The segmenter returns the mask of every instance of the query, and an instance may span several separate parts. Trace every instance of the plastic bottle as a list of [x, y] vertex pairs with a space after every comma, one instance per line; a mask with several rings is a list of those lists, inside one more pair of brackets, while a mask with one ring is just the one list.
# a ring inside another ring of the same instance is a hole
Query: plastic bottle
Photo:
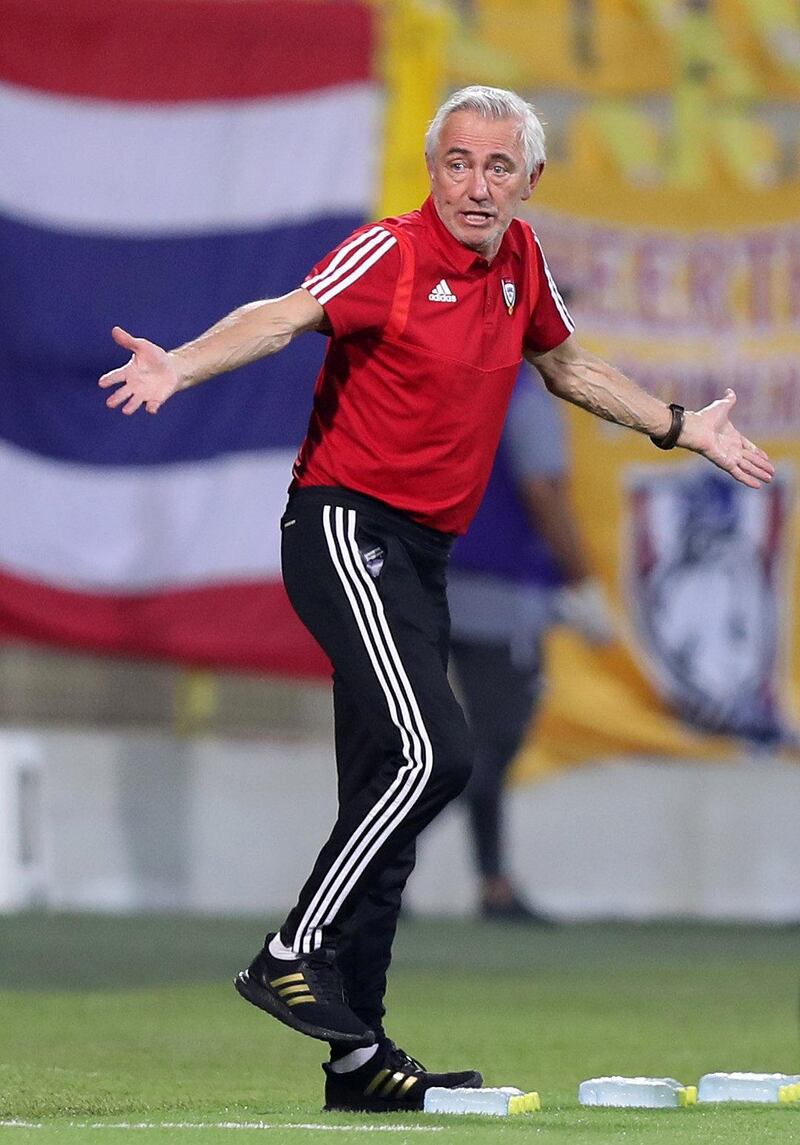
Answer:
[[423, 1111], [431, 1113], [481, 1114], [493, 1116], [505, 1116], [538, 1111], [541, 1107], [539, 1096], [536, 1092], [525, 1093], [516, 1087], [487, 1088], [464, 1088], [452, 1089], [441, 1087], [432, 1087], [425, 1092]]
[[684, 1086], [677, 1080], [670, 1078], [609, 1076], [590, 1079], [580, 1083], [578, 1094], [580, 1104], [587, 1106], [657, 1108], [679, 1107], [694, 1104], [697, 1099], [697, 1091], [695, 1086]]
[[730, 1101], [772, 1103], [789, 1103], [800, 1102], [800, 1075], [771, 1074], [738, 1072], [728, 1073], [721, 1072], [705, 1074], [700, 1080], [698, 1088], [698, 1101], [703, 1102], [723, 1102]]

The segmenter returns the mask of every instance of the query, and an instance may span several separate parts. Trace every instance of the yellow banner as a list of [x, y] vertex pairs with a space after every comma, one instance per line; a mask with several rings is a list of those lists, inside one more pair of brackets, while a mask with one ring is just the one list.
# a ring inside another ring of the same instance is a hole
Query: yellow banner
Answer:
[[530, 210], [558, 284], [571, 289], [577, 339], [664, 399], [697, 409], [732, 388], [738, 393], [734, 424], [768, 450], [779, 466], [774, 484], [759, 491], [747, 490], [703, 460], [682, 451], [661, 455], [647, 439], [570, 408], [576, 506], [593, 561], [616, 607], [621, 638], [613, 649], [595, 652], [567, 631], [554, 631], [547, 649], [548, 689], [542, 711], [518, 762], [517, 777], [532, 778], [564, 766], [624, 755], [723, 759], [760, 746], [796, 755], [800, 643], [794, 605], [798, 597], [796, 476], [800, 459], [800, 203], [795, 190], [715, 195], [582, 183], [558, 169], [546, 171]]

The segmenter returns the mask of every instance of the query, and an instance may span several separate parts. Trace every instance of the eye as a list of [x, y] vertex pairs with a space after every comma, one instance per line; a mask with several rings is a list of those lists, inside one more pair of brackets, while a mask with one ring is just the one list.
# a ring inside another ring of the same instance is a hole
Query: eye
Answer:
[[499, 176], [508, 174], [508, 170], [506, 166], [499, 163], [495, 163], [490, 169], [492, 174]]

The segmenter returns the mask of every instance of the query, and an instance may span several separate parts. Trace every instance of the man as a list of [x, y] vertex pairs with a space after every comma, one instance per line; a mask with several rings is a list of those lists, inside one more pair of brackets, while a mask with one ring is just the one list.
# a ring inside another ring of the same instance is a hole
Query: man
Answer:
[[114, 339], [133, 353], [129, 363], [104, 375], [99, 384], [118, 387], [106, 403], [130, 415], [142, 406], [151, 414], [177, 392], [281, 349], [302, 332], [316, 330], [331, 336], [318, 381], [308, 433], [297, 460], [282, 531], [283, 578], [295, 609], [332, 660], [339, 804], [337, 820], [291, 913], [236, 983], [240, 994], [293, 1028], [331, 1043], [333, 1061], [325, 1067], [327, 1109], [419, 1109], [428, 1085], [479, 1085], [478, 1073], [429, 1074], [388, 1040], [383, 1029], [383, 994], [402, 889], [413, 865], [415, 837], [468, 780], [472, 753], [465, 721], [447, 681], [448, 618], [444, 573], [453, 536], [464, 531], [481, 498], [522, 354], [534, 362], [551, 391], [608, 419], [703, 454], [746, 484], [757, 487], [774, 473], [767, 456], [735, 430], [728, 418], [733, 392], [698, 413], [673, 410], [579, 347], [533, 232], [513, 215], [535, 187], [544, 166], [543, 131], [532, 109], [511, 92], [471, 87], [452, 96], [434, 117], [425, 140], [432, 195], [417, 212], [360, 229], [317, 265], [301, 287], [280, 298], [247, 304], [171, 353], [115, 327]]
[[518, 751], [538, 705], [544, 676], [543, 647], [545, 634], [554, 623], [565, 622], [592, 644], [605, 644], [613, 638], [613, 625], [601, 586], [590, 575], [589, 562], [569, 495], [565, 433], [558, 402], [548, 393], [530, 367], [524, 366], [517, 379], [499, 448], [483, 501], [466, 535], [454, 545], [448, 573], [448, 598], [452, 623], [451, 656], [475, 747], [475, 761], [465, 794], [470, 832], [480, 884], [480, 914], [489, 920], [547, 925], [553, 921], [518, 895], [508, 870], [503, 839], [503, 789], [506, 773]]

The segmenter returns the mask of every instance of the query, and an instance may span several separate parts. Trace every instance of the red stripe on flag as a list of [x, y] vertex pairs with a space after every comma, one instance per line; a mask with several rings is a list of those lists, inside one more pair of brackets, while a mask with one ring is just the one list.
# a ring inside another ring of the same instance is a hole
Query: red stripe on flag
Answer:
[[0, 0], [0, 80], [49, 92], [129, 102], [164, 102], [254, 98], [305, 92], [370, 79], [372, 69], [373, 17], [366, 3], [349, 0], [109, 0]]
[[70, 592], [0, 573], [0, 638], [207, 667], [227, 668], [304, 677], [326, 677], [331, 674], [327, 658], [298, 620], [280, 583], [276, 582], [213, 586], [159, 594], [110, 596]]

